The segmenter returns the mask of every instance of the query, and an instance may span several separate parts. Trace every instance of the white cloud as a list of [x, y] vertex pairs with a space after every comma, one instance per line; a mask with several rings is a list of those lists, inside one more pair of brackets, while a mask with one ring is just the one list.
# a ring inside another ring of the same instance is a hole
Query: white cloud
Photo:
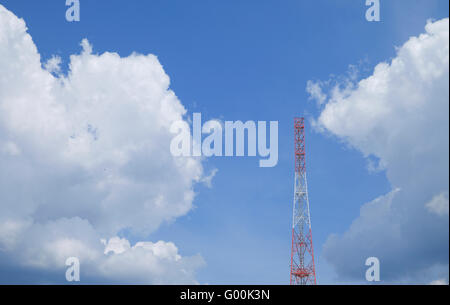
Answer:
[[110, 238], [108, 242], [104, 239], [101, 240], [104, 245], [105, 245], [104, 254], [108, 254], [111, 252], [117, 254], [123, 253], [131, 248], [130, 243], [127, 239], [118, 237], [116, 236], [117, 237]]
[[448, 285], [448, 284], [447, 280], [443, 279], [438, 279], [440, 280], [435, 280], [430, 283], [430, 285]]
[[448, 192], [443, 192], [438, 195], [437, 195], [429, 202], [426, 205], [429, 211], [438, 215], [447, 216], [449, 215], [449, 203]]
[[146, 242], [139, 242], [134, 246], [119, 254], [111, 255], [98, 266], [98, 274], [102, 275], [106, 278], [118, 279], [122, 282], [126, 282], [143, 283], [148, 282], [150, 270], [152, 278], [151, 282], [155, 284], [168, 284], [191, 283], [194, 277], [196, 269], [204, 265], [204, 261], [199, 255], [191, 257], [181, 257], [176, 246], [170, 242], [160, 241], [156, 243]]
[[218, 170], [218, 169], [214, 168], [216, 169], [211, 170], [211, 171], [208, 175], [203, 177], [201, 181], [209, 188], [213, 187], [212, 186], [212, 181], [216, 174], [217, 174]]
[[[342, 85], [331, 88], [328, 99], [318, 118], [314, 123], [319, 130], [332, 134], [363, 153], [365, 157], [378, 159], [378, 168], [383, 168], [394, 191], [362, 206], [360, 215], [345, 233], [331, 236], [324, 246], [324, 255], [335, 268], [339, 277], [360, 280], [364, 277], [364, 259], [370, 256], [379, 256], [385, 280], [403, 280], [425, 283], [427, 276], [432, 277], [431, 273], [441, 272], [448, 277], [448, 218], [429, 213], [426, 209], [445, 211], [444, 202], [448, 211], [448, 201], [441, 200], [442, 194], [448, 194], [449, 174], [449, 67], [449, 18], [426, 24], [426, 33], [411, 38], [397, 50], [397, 56], [389, 63], [383, 62], [376, 66], [372, 75], [357, 82], [348, 81]], [[430, 270], [430, 275], [422, 274], [423, 270]], [[445, 267], [436, 271], [437, 265]]]
[[[65, 257], [78, 256], [86, 274], [103, 281], [122, 281], [155, 283], [170, 282], [195, 282], [194, 271], [203, 264], [201, 257], [181, 257], [173, 243], [139, 243], [131, 247], [128, 241], [113, 238], [124, 229], [136, 236], [144, 236], [155, 231], [162, 223], [186, 214], [192, 207], [194, 196], [193, 186], [204, 179], [201, 161], [193, 158], [177, 159], [171, 156], [169, 149], [172, 135], [168, 132], [172, 122], [181, 120], [186, 111], [174, 93], [169, 89], [170, 81], [156, 56], [133, 54], [124, 58], [115, 53], [93, 54], [93, 48], [86, 39], [81, 42], [83, 53], [71, 55], [68, 76], [60, 75], [60, 58], [51, 58], [42, 68], [40, 54], [26, 30], [25, 22], [0, 5], [0, 121], [0, 254], [3, 258], [0, 266], [14, 264], [21, 267], [48, 270], [64, 268]], [[99, 239], [110, 239], [108, 244], [102, 244]]]
[[45, 63], [44, 67], [48, 72], [58, 74], [61, 72], [61, 65], [62, 61], [61, 57], [57, 56], [53, 56]]
[[319, 82], [314, 82], [310, 80], [307, 83], [306, 91], [310, 94], [310, 99], [314, 99], [319, 106], [323, 104], [326, 100], [327, 96], [326, 95], [322, 90], [322, 84]]

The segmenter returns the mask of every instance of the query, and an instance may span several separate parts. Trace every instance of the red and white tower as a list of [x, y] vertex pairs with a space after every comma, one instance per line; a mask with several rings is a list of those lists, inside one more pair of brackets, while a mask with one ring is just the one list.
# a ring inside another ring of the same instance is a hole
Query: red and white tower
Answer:
[[292, 243], [290, 274], [290, 285], [301, 285], [316, 284], [316, 279], [311, 224], [306, 175], [305, 148], [305, 131], [304, 118], [294, 118], [295, 149], [295, 176], [294, 191], [293, 214]]

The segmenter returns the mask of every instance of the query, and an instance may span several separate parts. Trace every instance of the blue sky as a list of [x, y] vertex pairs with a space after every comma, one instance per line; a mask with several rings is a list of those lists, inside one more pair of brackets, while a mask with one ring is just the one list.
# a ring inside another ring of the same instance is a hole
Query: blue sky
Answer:
[[[372, 74], [375, 64], [395, 58], [395, 48], [423, 32], [428, 19], [438, 20], [448, 16], [448, 0], [397, 1], [381, 1], [381, 22], [367, 22], [364, 16], [367, 8], [362, 1], [300, 0], [262, 1], [204, 1], [118, 1], [81, 1], [81, 22], [69, 23], [65, 20], [65, 1], [0, 0], [1, 4], [25, 21], [44, 62], [55, 54], [61, 57], [63, 70], [67, 70], [70, 55], [80, 53], [80, 41], [86, 37], [93, 45], [94, 53], [117, 52], [124, 58], [134, 52], [156, 55], [171, 81], [171, 87], [188, 111], [188, 118], [195, 112], [202, 112], [203, 119], [279, 121], [279, 162], [275, 168], [258, 168], [258, 158], [209, 158], [204, 163], [206, 170], [219, 169], [210, 188], [197, 184], [193, 210], [151, 233], [146, 239], [174, 241], [183, 257], [200, 253], [207, 264], [198, 270], [197, 279], [200, 283], [221, 284], [286, 284], [289, 280], [293, 183], [293, 116], [304, 116], [310, 121], [319, 117], [320, 111], [306, 90], [307, 81], [327, 80], [332, 75], [346, 75], [350, 65], [360, 65], [361, 78]], [[361, 152], [334, 136], [316, 131], [309, 123], [306, 130], [308, 182], [318, 282], [324, 284], [337, 282], [333, 269], [323, 256], [323, 246], [330, 234], [345, 232], [360, 212], [361, 205], [389, 192], [392, 188], [383, 171], [373, 173], [367, 170], [368, 162]], [[138, 238], [124, 234], [132, 241]]]

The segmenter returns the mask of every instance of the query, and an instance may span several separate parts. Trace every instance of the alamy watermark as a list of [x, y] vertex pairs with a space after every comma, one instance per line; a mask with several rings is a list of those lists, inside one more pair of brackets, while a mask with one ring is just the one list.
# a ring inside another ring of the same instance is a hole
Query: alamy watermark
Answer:
[[374, 21], [379, 22], [380, 20], [380, 0], [366, 0], [366, 6], [370, 6], [367, 10], [365, 16], [367, 21], [372, 22]]
[[[172, 155], [178, 157], [198, 157], [202, 156], [209, 157], [213, 156], [220, 157], [222, 156], [229, 157], [235, 156], [240, 157], [245, 156], [245, 149], [247, 146], [247, 156], [254, 157], [258, 155], [262, 158], [259, 162], [259, 167], [273, 167], [277, 165], [278, 161], [278, 121], [270, 121], [269, 126], [266, 121], [248, 121], [244, 123], [241, 121], [225, 121], [223, 125], [217, 120], [211, 120], [206, 122], [202, 125], [201, 113], [193, 113], [193, 133], [191, 136], [189, 124], [184, 121], [176, 121], [171, 125], [170, 132], [177, 135], [171, 140], [170, 149]], [[267, 127], [269, 130], [269, 141], [267, 141]], [[207, 134], [206, 138], [202, 139], [203, 134]], [[244, 144], [247, 139], [247, 145]]]
[[65, 275], [67, 281], [70, 282], [79, 282], [80, 280], [80, 263], [78, 258], [76, 257], [68, 257], [65, 263], [68, 268], [67, 269]]
[[366, 259], [365, 265], [370, 267], [366, 270], [365, 276], [366, 280], [370, 282], [379, 282], [380, 280], [380, 263], [378, 258], [376, 257], [370, 257]]
[[[380, 0], [365, 0], [365, 5], [370, 7], [366, 11], [365, 17], [367, 21], [372, 22], [374, 21], [379, 22], [380, 20]], [[75, 22], [73, 21], [80, 22], [80, 0], [66, 0], [66, 4], [69, 8], [66, 11], [66, 20], [69, 22]]]
[[66, 6], [70, 6], [69, 7], [66, 11], [66, 19], [68, 22], [72, 22], [76, 21], [76, 22], [80, 21], [80, 1], [78, 0], [66, 0]]

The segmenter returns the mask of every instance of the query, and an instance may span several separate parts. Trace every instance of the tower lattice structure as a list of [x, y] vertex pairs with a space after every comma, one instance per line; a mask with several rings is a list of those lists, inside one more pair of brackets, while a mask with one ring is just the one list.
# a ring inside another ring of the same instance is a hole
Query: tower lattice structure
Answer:
[[295, 146], [295, 174], [294, 191], [293, 214], [292, 241], [290, 276], [290, 285], [301, 285], [316, 284], [316, 278], [314, 258], [309, 202], [306, 173], [305, 144], [305, 129], [304, 118], [294, 118], [294, 124]]

